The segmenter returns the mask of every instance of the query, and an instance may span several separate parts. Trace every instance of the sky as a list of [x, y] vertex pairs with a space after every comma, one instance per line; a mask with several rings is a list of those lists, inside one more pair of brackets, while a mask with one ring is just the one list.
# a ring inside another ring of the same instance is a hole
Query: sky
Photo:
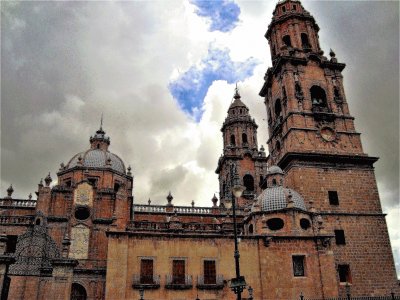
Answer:
[[[174, 205], [189, 205], [193, 199], [198, 206], [210, 206], [213, 194], [218, 192], [218, 180], [215, 170], [222, 151], [222, 135], [220, 131], [237, 83], [242, 97], [259, 126], [258, 135], [259, 147], [268, 139], [265, 107], [258, 93], [262, 87], [264, 74], [271, 63], [268, 44], [264, 36], [277, 1], [199, 1], [161, 0], [157, 1], [69, 2], [1, 2], [1, 186], [0, 195], [5, 197], [7, 187], [13, 183], [15, 198], [26, 198], [30, 192], [34, 193], [40, 180], [50, 172], [54, 180], [61, 162], [67, 163], [74, 154], [89, 148], [89, 138], [99, 128], [100, 116], [104, 114], [103, 127], [111, 139], [110, 150], [121, 157], [134, 174], [134, 194], [136, 203], [146, 203], [150, 197], [153, 204], [165, 204], [168, 191], [174, 195]], [[338, 60], [348, 65], [343, 72], [346, 96], [366, 153], [381, 158], [375, 165], [376, 174], [383, 210], [386, 215], [398, 273], [400, 277], [399, 135], [399, 3], [395, 1], [302, 1], [303, 5], [315, 18], [321, 29], [319, 33], [321, 46], [327, 55], [332, 47]]]

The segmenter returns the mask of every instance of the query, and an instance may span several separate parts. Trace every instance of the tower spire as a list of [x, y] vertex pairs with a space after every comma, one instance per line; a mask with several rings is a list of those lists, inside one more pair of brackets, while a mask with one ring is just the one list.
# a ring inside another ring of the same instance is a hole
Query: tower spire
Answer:
[[100, 122], [101, 120], [100, 125], [100, 129], [102, 132], [103, 128], [102, 130], [103, 122], [103, 111], [101, 114], [101, 118]]
[[241, 97], [239, 93], [239, 88], [238, 90], [237, 81], [236, 83], [235, 90], [234, 99], [240, 99]]

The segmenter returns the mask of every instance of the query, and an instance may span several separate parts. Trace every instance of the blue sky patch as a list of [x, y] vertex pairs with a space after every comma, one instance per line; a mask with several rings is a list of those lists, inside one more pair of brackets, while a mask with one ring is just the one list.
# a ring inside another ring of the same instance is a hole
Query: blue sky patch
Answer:
[[238, 21], [240, 13], [240, 9], [238, 5], [232, 1], [228, 0], [192, 0], [191, 2], [197, 7], [196, 11], [196, 15], [210, 19], [211, 23], [210, 27], [210, 31], [215, 31], [228, 32], [235, 28]]
[[221, 50], [221, 49], [210, 48], [206, 57], [202, 60], [200, 64], [189, 68], [186, 72], [180, 75], [178, 79], [170, 83], [169, 88], [173, 96], [178, 102], [183, 111], [190, 115], [198, 122], [201, 118], [203, 112], [202, 107], [207, 92], [212, 83], [217, 80], [225, 80], [230, 84], [243, 80], [253, 75], [254, 68], [261, 62], [254, 58], [250, 58], [243, 62], [232, 62], [228, 49]]

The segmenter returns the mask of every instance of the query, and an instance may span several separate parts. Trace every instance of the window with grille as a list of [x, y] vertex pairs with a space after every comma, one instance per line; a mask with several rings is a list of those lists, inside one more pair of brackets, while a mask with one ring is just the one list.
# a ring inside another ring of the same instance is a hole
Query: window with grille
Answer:
[[334, 231], [335, 235], [336, 244], [339, 245], [344, 245], [346, 244], [344, 230], [336, 230]]
[[141, 260], [140, 271], [140, 283], [143, 284], [152, 284], [153, 282], [153, 260], [151, 259], [143, 259]]
[[185, 284], [185, 260], [173, 260], [172, 271], [172, 283], [175, 284]]
[[292, 257], [293, 263], [293, 275], [297, 277], [301, 276], [305, 276], [304, 261], [305, 257], [303, 256], [294, 256]]
[[204, 284], [216, 284], [216, 265], [214, 260], [205, 260], [204, 263]]
[[328, 193], [329, 201], [330, 205], [339, 205], [339, 200], [337, 191], [328, 191]]
[[351, 283], [351, 280], [350, 269], [349, 265], [345, 264], [341, 265], [338, 265], [338, 269], [339, 277], [340, 282], [347, 282]]

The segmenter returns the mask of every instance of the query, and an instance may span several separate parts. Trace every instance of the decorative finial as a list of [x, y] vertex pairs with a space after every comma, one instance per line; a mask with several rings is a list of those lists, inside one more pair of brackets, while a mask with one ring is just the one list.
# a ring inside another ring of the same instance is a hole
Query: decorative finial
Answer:
[[294, 207], [294, 203], [292, 193], [289, 189], [287, 197], [288, 205], [287, 203], [287, 208], [292, 208]]
[[234, 99], [240, 99], [241, 97], [239, 93], [238, 87], [236, 82], [236, 84], [235, 90]]
[[50, 172], [49, 172], [45, 179], [46, 186], [49, 187], [52, 181], [52, 179], [50, 175]]
[[7, 198], [11, 198], [12, 194], [14, 191], [13, 186], [12, 188], [12, 184], [10, 184], [9, 188], [7, 190]]
[[330, 53], [328, 54], [332, 57], [335, 57], [336, 56], [335, 52], [331, 49], [330, 48]]
[[41, 186], [43, 186], [43, 179], [42, 177], [38, 185]]
[[31, 200], [32, 200], [32, 194], [31, 192], [28, 196], [28, 199]]
[[151, 205], [151, 199], [149, 197], [148, 201], [148, 205]]
[[218, 200], [215, 194], [215, 192], [212, 199], [213, 205], [213, 207], [216, 207], [217, 205]]
[[193, 208], [195, 204], [194, 200], [192, 200], [191, 205]]
[[63, 170], [65, 167], [64, 163], [62, 162], [60, 165], [60, 170]]
[[[132, 175], [131, 170], [131, 166], [129, 165], [127, 169], [128, 173], [127, 171], [127, 175], [130, 175], [128, 176]], [[150, 199], [149, 198], [149, 200], [150, 200]]]
[[170, 190], [169, 193], [167, 197], [166, 198], [168, 202], [167, 206], [172, 206], [173, 195], [172, 197]]

